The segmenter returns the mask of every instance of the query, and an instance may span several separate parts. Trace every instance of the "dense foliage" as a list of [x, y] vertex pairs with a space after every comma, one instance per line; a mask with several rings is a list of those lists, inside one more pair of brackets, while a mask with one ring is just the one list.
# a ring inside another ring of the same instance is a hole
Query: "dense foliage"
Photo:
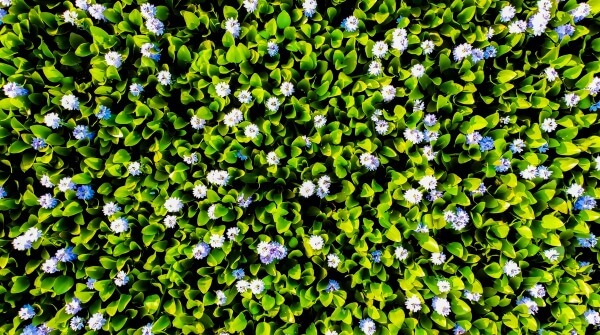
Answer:
[[393, 0], [171, 1], [151, 3], [133, 0], [108, 1], [0, 0], [0, 334], [38, 335], [67, 333], [154, 334], [529, 334], [583, 334], [599, 330], [600, 284], [593, 276], [600, 260], [596, 237], [600, 216], [596, 209], [600, 174], [599, 98], [600, 1], [512, 0], [398, 1]]

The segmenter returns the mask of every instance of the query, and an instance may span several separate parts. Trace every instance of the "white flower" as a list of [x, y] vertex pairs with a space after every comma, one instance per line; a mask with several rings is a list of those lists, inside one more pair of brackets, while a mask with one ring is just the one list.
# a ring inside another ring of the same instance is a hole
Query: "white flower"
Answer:
[[239, 37], [241, 29], [239, 22], [234, 18], [229, 18], [225, 23], [225, 27], [226, 31], [230, 32], [233, 36], [235, 38]]
[[227, 171], [223, 170], [213, 170], [208, 173], [207, 178], [208, 182], [212, 184], [220, 186], [226, 186], [229, 180], [229, 175]]
[[328, 267], [335, 268], [337, 268], [341, 262], [340, 257], [335, 254], [330, 254], [328, 255], [327, 256], [327, 263]]
[[76, 314], [82, 309], [80, 303], [82, 302], [79, 300], [80, 299], [74, 298], [65, 306], [65, 311], [67, 314], [74, 315]]
[[375, 123], [375, 129], [379, 135], [385, 135], [387, 132], [389, 128], [389, 125], [387, 121], [383, 120], [377, 120]]
[[286, 81], [281, 84], [280, 89], [283, 95], [287, 97], [291, 96], [294, 92], [294, 87], [292, 83]]
[[72, 182], [72, 178], [68, 177], [63, 177], [59, 182], [58, 187], [61, 192], [66, 192], [66, 191], [75, 189], [76, 185]]
[[383, 97], [384, 102], [388, 102], [392, 101], [395, 97], [396, 95], [396, 89], [394, 86], [390, 85], [386, 85], [381, 89], [381, 93]]
[[321, 250], [324, 246], [324, 239], [320, 236], [316, 235], [312, 235], [309, 240], [309, 243], [312, 249], [316, 251]]
[[87, 10], [89, 6], [89, 2], [86, 0], [76, 0], [75, 5], [78, 8], [82, 10], [87, 11]]
[[239, 228], [237, 227], [232, 227], [228, 229], [226, 233], [227, 237], [230, 241], [235, 240], [235, 239], [240, 233], [241, 232]]
[[278, 110], [280, 106], [280, 104], [279, 100], [275, 97], [272, 97], [267, 100], [266, 105], [267, 109], [274, 112]]
[[141, 5], [140, 10], [142, 17], [147, 20], [151, 19], [155, 17], [157, 10], [155, 5], [149, 3], [145, 3]]
[[426, 40], [421, 43], [421, 48], [423, 49], [423, 53], [426, 55], [431, 54], [433, 51], [435, 46], [432, 40]]
[[327, 120], [325, 116], [321, 115], [316, 115], [314, 118], [314, 125], [316, 129], [319, 129], [326, 125]]
[[431, 260], [434, 265], [442, 265], [446, 260], [446, 255], [442, 252], [431, 253]]
[[[424, 110], [425, 106], [423, 101], [419, 99], [414, 100], [413, 111], [420, 111]], [[435, 115], [431, 114], [428, 114], [425, 118], [425, 120], [423, 121], [427, 122], [427, 118], [429, 117], [429, 118], [433, 117], [434, 120], [432, 125], [428, 125], [430, 126], [435, 125], [436, 120], [435, 119]]]
[[73, 25], [76, 25], [76, 22], [78, 18], [78, 15], [76, 11], [69, 10], [65, 10], [67, 11], [63, 12], [63, 20], [67, 23], [69, 23]]
[[254, 124], [250, 124], [244, 128], [244, 132], [245, 136], [251, 138], [249, 139], [254, 139], [258, 136], [259, 132], [260, 134], [258, 126]]
[[141, 169], [140, 171], [141, 165], [139, 162], [131, 162], [127, 167], [128, 171], [132, 176], [136, 176], [140, 174], [141, 174]]
[[527, 180], [529, 180], [533, 179], [537, 177], [537, 169], [535, 166], [531, 165], [529, 165], [526, 169], [520, 172], [521, 177]]
[[178, 198], [174, 197], [170, 197], [165, 201], [164, 206], [168, 213], [169, 212], [176, 212], [180, 211], [183, 207], [183, 205], [182, 201]]
[[229, 84], [225, 82], [218, 82], [220, 83], [216, 84], [215, 89], [216, 93], [219, 97], [224, 98], [230, 94], [231, 92], [231, 90]]
[[584, 316], [587, 322], [591, 325], [596, 326], [600, 326], [600, 313], [599, 313], [596, 311], [589, 309], [584, 313]]
[[271, 165], [278, 165], [280, 161], [280, 160], [275, 152], [271, 152], [267, 155], [266, 159], [268, 164]]
[[120, 286], [118, 287], [126, 285], [129, 281], [129, 277], [127, 275], [124, 271], [119, 271], [114, 279], [114, 281], [115, 285]]
[[579, 103], [580, 99], [580, 97], [574, 93], [569, 93], [564, 96], [564, 100], [567, 107], [574, 107]]
[[402, 28], [398, 28], [393, 31], [392, 36], [393, 34], [392, 48], [401, 51], [399, 52], [404, 52], [408, 47], [408, 42], [407, 33], [406, 29]]
[[225, 241], [225, 237], [222, 235], [216, 234], [212, 234], [209, 240], [209, 243], [212, 248], [221, 248], [223, 245]]
[[521, 270], [518, 264], [515, 262], [511, 260], [508, 260], [505, 264], [503, 268], [504, 273], [508, 276], [510, 277], [514, 277], [520, 273], [522, 271]]
[[113, 66], [117, 69], [121, 67], [122, 63], [122, 57], [119, 53], [114, 51], [109, 51], [105, 56], [105, 60], [108, 66]]
[[216, 220], [217, 218], [215, 213], [216, 209], [216, 204], [212, 204], [208, 209], [207, 212], [208, 217], [212, 220]]
[[559, 259], [560, 255], [560, 253], [554, 248], [543, 251], [545, 252], [544, 253], [544, 256], [551, 262], [555, 262]]
[[423, 196], [422, 192], [416, 189], [412, 188], [404, 192], [404, 197], [409, 203], [413, 204], [417, 204], [421, 202]]
[[200, 185], [196, 185], [193, 189], [193, 194], [195, 198], [200, 199], [206, 198], [207, 194], [207, 188], [205, 185], [199, 184]]
[[419, 183], [424, 189], [428, 190], [432, 190], [436, 188], [437, 184], [437, 179], [432, 175], [427, 175], [420, 180]]
[[238, 95], [238, 99], [240, 103], [244, 104], [246, 103], [250, 103], [252, 100], [252, 96], [249, 90], [242, 90]]
[[396, 247], [394, 254], [397, 260], [402, 261], [406, 260], [409, 255], [409, 254], [408, 250], [401, 246], [397, 246], [399, 247]]
[[514, 7], [511, 5], [507, 5], [503, 7], [500, 13], [502, 22], [506, 22], [510, 21], [514, 17], [516, 12], [515, 7]]
[[592, 81], [586, 88], [590, 93], [590, 95], [595, 96], [600, 92], [600, 78], [598, 77], [594, 77]]
[[526, 32], [527, 24], [525, 21], [521, 20], [518, 20], [511, 23], [508, 28], [509, 28], [509, 33], [517, 34]]
[[343, 21], [343, 25], [346, 31], [351, 32], [353, 32], [357, 30], [358, 29], [359, 21], [355, 16], [349, 16]]
[[172, 77], [169, 71], [168, 71], [162, 70], [164, 71], [160, 71], [157, 75], [157, 78], [158, 82], [162, 85], [170, 85], [171, 83], [171, 79]]
[[413, 296], [407, 299], [406, 298], [405, 304], [406, 308], [411, 312], [415, 313], [421, 310], [422, 308], [421, 302], [419, 298], [417, 296]]
[[35, 312], [34, 308], [30, 305], [25, 305], [19, 310], [18, 314], [20, 319], [23, 320], [27, 320], [32, 318], [35, 316]]
[[472, 46], [466, 42], [455, 47], [453, 51], [453, 57], [455, 61], [460, 61], [465, 58], [471, 55], [472, 50]]
[[415, 144], [417, 144], [421, 143], [424, 139], [424, 133], [417, 129], [412, 129], [406, 128], [403, 133], [404, 139]]
[[243, 293], [249, 290], [250, 288], [250, 284], [248, 281], [244, 280], [238, 280], [236, 283], [236, 288], [239, 293]]
[[371, 171], [375, 171], [378, 167], [380, 163], [378, 158], [375, 156], [367, 153], [363, 153], [360, 157], [360, 163], [361, 165], [366, 167], [367, 169]]
[[243, 3], [243, 5], [248, 12], [252, 13], [257, 9], [258, 1], [259, 0], [244, 0]]
[[364, 319], [361, 319], [359, 323], [359, 327], [364, 334], [367, 335], [372, 335], [375, 333], [376, 329], [376, 325], [372, 319], [368, 318]]
[[58, 260], [54, 257], [52, 257], [44, 262], [41, 267], [43, 272], [50, 274], [54, 273], [58, 271], [57, 264], [58, 266]]
[[309, 18], [310, 18], [315, 14], [316, 10], [317, 4], [316, 0], [304, 0], [303, 4], [302, 5], [304, 11], [304, 15]]
[[113, 232], [118, 234], [121, 233], [125, 232], [129, 230], [129, 224], [127, 219], [123, 218], [116, 218], [118, 219], [112, 221], [110, 227], [110, 228]]
[[529, 293], [535, 298], [542, 298], [546, 295], [546, 291], [543, 285], [539, 284], [536, 284], [533, 288], [529, 289]]
[[388, 47], [387, 43], [383, 41], [379, 41], [374, 44], [372, 48], [372, 52], [373, 56], [377, 58], [381, 58], [385, 56], [387, 53], [389, 48]]
[[423, 65], [419, 64], [415, 64], [411, 69], [411, 75], [417, 78], [421, 78], [425, 73], [425, 69]]
[[158, 36], [162, 35], [164, 32], [164, 23], [158, 19], [156, 18], [151, 18], [146, 20], [145, 25], [146, 29], [150, 32]]
[[200, 130], [204, 128], [206, 123], [206, 120], [198, 118], [197, 116], [192, 116], [190, 123], [193, 129], [198, 130]]
[[57, 113], [49, 113], [44, 116], [44, 122], [49, 128], [56, 129], [60, 127], [61, 126], [60, 124], [61, 120]]
[[446, 293], [450, 291], [451, 287], [450, 282], [449, 282], [446, 280], [440, 280], [437, 282], [437, 286], [441, 293]]
[[106, 321], [103, 317], [101, 313], [96, 313], [92, 315], [92, 316], [88, 321], [88, 327], [92, 330], [99, 330], [105, 325]]
[[174, 228], [177, 224], [177, 217], [174, 215], [167, 215], [164, 220], [164, 224], [166, 228]]
[[113, 202], [108, 202], [110, 203], [106, 203], [103, 207], [103, 211], [104, 215], [109, 216], [110, 216], [121, 210], [121, 209], [118, 205]]
[[432, 306], [435, 311], [436, 312], [444, 317], [449, 315], [451, 311], [451, 309], [450, 304], [446, 298], [444, 298], [434, 297], [433, 301], [432, 302]]
[[244, 117], [242, 113], [239, 109], [235, 108], [233, 110], [226, 114], [223, 121], [226, 126], [232, 127], [236, 126], [243, 121]]
[[49, 176], [46, 174], [44, 174], [40, 180], [40, 182], [44, 187], [51, 188], [55, 186], [51, 181]]
[[215, 303], [219, 306], [222, 306], [226, 304], [227, 298], [224, 292], [220, 290], [219, 290], [215, 292], [216, 294], [217, 302]]
[[584, 192], [584, 190], [582, 186], [576, 183], [574, 183], [570, 185], [570, 186], [566, 191], [567, 194], [575, 198], [580, 197]]
[[382, 73], [383, 69], [382, 64], [377, 60], [373, 60], [369, 65], [368, 74], [374, 76], [378, 76]]
[[255, 279], [250, 282], [249, 287], [253, 294], [257, 295], [262, 293], [264, 291], [265, 287], [263, 281], [260, 279]]
[[98, 4], [94, 4], [90, 6], [89, 5], [88, 11], [91, 16], [95, 19], [102, 21], [106, 20], [104, 15], [104, 11], [107, 9], [103, 6], [105, 5]]
[[552, 132], [557, 128], [557, 124], [555, 119], [551, 118], [548, 118], [544, 120], [540, 128], [546, 132]]
[[555, 81], [558, 77], [559, 76], [557, 72], [554, 68], [550, 67], [549, 67], [544, 70], [544, 72], [546, 77], [549, 82], [551, 82]]
[[72, 94], [65, 94], [61, 99], [61, 103], [63, 108], [67, 110], [78, 110], [79, 108], [79, 101], [77, 97]]
[[316, 186], [315, 185], [312, 181], [304, 181], [299, 190], [301, 196], [307, 198], [311, 196], [315, 193]]
[[84, 319], [81, 317], [75, 316], [77, 317], [73, 317], [69, 323], [69, 326], [72, 330], [77, 331], [82, 329], [85, 327], [84, 323]]

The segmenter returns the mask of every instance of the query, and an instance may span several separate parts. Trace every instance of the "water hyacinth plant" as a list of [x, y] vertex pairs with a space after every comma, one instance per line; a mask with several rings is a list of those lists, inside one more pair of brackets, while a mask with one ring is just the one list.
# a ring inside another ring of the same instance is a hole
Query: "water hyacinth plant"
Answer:
[[589, 334], [600, 331], [600, 285], [597, 281], [600, 179], [600, 73], [599, 1], [482, 1], [304, 0], [171, 1], [125, 0], [0, 0], [0, 334], [31, 335], [80, 334], [158, 335], [171, 334], [351, 335], [422, 334]]

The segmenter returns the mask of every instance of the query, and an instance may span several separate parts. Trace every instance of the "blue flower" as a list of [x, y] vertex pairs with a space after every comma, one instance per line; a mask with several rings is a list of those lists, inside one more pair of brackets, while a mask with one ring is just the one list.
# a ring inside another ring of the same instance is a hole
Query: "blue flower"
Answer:
[[102, 105], [99, 107], [99, 111], [95, 114], [97, 118], [102, 120], [106, 120], [110, 119], [111, 115], [111, 110], [107, 107]]
[[510, 168], [511, 164], [509, 160], [505, 158], [501, 158], [503, 159], [500, 159], [500, 163], [499, 165], [495, 165], [495, 168], [496, 172], [506, 172]]
[[39, 138], [33, 138], [31, 146], [32, 144], [33, 149], [38, 150], [45, 148], [47, 145], [45, 141], [43, 139]]
[[94, 133], [89, 130], [88, 126], [83, 125], [80, 125], [76, 126], [73, 132], [73, 136], [78, 140], [83, 140], [81, 139], [87, 138], [91, 141], [94, 137]]
[[587, 195], [583, 195], [576, 199], [576, 201], [574, 207], [575, 210], [592, 210], [596, 205], [596, 200], [592, 197]]
[[371, 255], [373, 257], [373, 261], [376, 263], [380, 263], [381, 261], [382, 251], [378, 250], [376, 250], [372, 252]]
[[77, 188], [76, 193], [77, 198], [83, 200], [88, 200], [92, 199], [95, 193], [90, 185], [82, 185]]
[[331, 292], [336, 291], [340, 289], [340, 286], [338, 282], [334, 280], [329, 280], [329, 282], [326, 289], [327, 292]]
[[538, 148], [538, 150], [540, 153], [544, 153], [548, 151], [549, 147], [547, 143], [544, 143], [543, 145]]
[[245, 275], [245, 273], [243, 269], [236, 269], [232, 271], [232, 275], [238, 280], [243, 278]]
[[480, 151], [483, 152], [489, 151], [494, 149], [494, 141], [491, 137], [487, 136], [486, 136], [479, 141]]
[[497, 53], [497, 49], [493, 46], [489, 46], [484, 49], [484, 58], [487, 59], [496, 57]]
[[590, 234], [587, 238], [577, 238], [578, 242], [582, 248], [591, 248], [595, 247], [597, 243], [597, 239], [595, 235], [591, 233]]
[[575, 30], [573, 26], [570, 24], [565, 24], [555, 28], [555, 31], [559, 34], [559, 39], [561, 40], [566, 36], [572, 36]]
[[245, 156], [244, 154], [242, 154], [241, 150], [238, 150], [236, 153], [236, 157], [243, 161], [244, 161], [249, 158], [247, 157], [249, 156]]
[[1, 185], [0, 187], [0, 199], [2, 199], [6, 197], [7, 195], [6, 191], [5, 190]]

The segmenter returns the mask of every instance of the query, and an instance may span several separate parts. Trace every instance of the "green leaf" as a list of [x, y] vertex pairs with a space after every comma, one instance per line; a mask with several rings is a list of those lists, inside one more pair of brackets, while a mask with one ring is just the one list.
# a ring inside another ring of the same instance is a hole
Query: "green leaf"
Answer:
[[131, 157], [129, 153], [125, 150], [123, 149], [119, 149], [115, 154], [113, 158], [113, 162], [119, 164], [132, 161], [131, 160]]
[[281, 11], [277, 17], [277, 25], [279, 29], [283, 29], [291, 25], [291, 18], [289, 14], [284, 10], [282, 11]]
[[552, 229], [552, 230], [560, 228], [564, 226], [563, 222], [556, 217], [552, 215], [545, 215], [542, 219], [542, 227], [548, 229]]
[[64, 276], [64, 275], [56, 278], [54, 282], [54, 293], [58, 295], [60, 295], [64, 294], [70, 290], [73, 287], [74, 283], [74, 279], [70, 276]]

